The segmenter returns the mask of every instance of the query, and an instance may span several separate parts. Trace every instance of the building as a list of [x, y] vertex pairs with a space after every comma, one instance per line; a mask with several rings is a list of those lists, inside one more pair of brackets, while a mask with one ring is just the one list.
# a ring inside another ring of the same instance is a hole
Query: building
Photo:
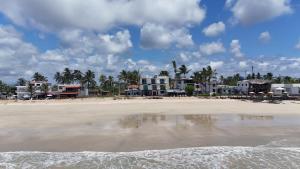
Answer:
[[155, 76], [152, 78], [141, 78], [140, 80], [140, 84], [139, 89], [141, 93], [142, 96], [163, 96], [167, 94], [167, 90], [171, 89], [170, 88], [170, 80], [168, 76]]
[[58, 91], [55, 93], [61, 98], [68, 98], [73, 97], [84, 96], [86, 92], [83, 90], [81, 90], [81, 85], [77, 84], [59, 84], [58, 87]]
[[210, 94], [217, 93], [218, 87], [218, 81], [214, 78], [212, 79], [211, 79], [210, 83], [206, 82], [202, 83], [194, 83], [195, 90], [195, 94]]
[[272, 91], [274, 95], [281, 96], [286, 93], [289, 95], [294, 96], [299, 96], [300, 94], [300, 84], [272, 84], [271, 87], [271, 93]]
[[217, 91], [216, 93], [220, 95], [232, 95], [236, 93], [237, 93], [237, 87], [235, 86], [221, 85], [217, 85]]
[[[28, 85], [25, 86], [16, 86], [17, 99], [21, 99], [38, 98], [42, 98], [46, 97], [47, 93], [44, 93], [46, 92], [42, 90], [42, 86], [44, 85], [51, 86], [51, 84], [46, 81], [32, 81], [26, 84]], [[29, 91], [29, 85], [33, 86], [32, 87], [32, 91]]]
[[259, 79], [254, 79], [250, 80], [246, 80], [240, 81], [237, 83], [237, 89], [238, 93], [242, 94], [247, 95], [251, 92], [258, 94], [259, 93], [266, 93], [270, 92], [271, 88], [271, 81]]
[[140, 93], [139, 86], [137, 85], [129, 85], [125, 91], [126, 96], [140, 96], [141, 92]]

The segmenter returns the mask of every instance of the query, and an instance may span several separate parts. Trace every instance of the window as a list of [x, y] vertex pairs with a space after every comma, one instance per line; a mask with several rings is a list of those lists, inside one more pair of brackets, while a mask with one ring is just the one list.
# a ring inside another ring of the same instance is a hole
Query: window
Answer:
[[157, 86], [156, 85], [152, 85], [152, 90], [157, 90]]
[[160, 79], [160, 84], [165, 84], [165, 79]]
[[166, 90], [166, 89], [165, 85], [160, 85], [160, 90], [164, 90], [162, 91]]
[[146, 79], [142, 79], [142, 84], [147, 84], [147, 80]]
[[151, 84], [156, 84], [156, 83], [155, 79], [151, 79]]

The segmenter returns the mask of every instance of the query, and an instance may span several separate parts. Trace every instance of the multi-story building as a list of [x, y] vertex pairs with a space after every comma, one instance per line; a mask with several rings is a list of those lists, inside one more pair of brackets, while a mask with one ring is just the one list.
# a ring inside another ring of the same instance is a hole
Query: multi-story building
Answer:
[[[32, 82], [28, 82], [26, 86], [16, 86], [17, 90], [16, 91], [18, 100], [19, 99], [28, 99], [32, 97], [37, 98], [41, 97], [45, 97], [45, 91], [43, 91], [41, 87], [42, 87], [43, 84], [47, 84], [45, 85], [50, 86], [52, 85], [46, 81], [30, 81]], [[29, 91], [29, 85], [33, 86], [32, 87], [32, 91]]]
[[272, 84], [271, 86], [271, 90], [274, 94], [275, 95], [282, 95], [286, 93], [289, 95], [294, 96], [299, 96], [300, 94], [300, 84]]
[[258, 94], [259, 93], [266, 93], [270, 92], [271, 88], [271, 82], [266, 80], [258, 79], [253, 79], [251, 80], [246, 80], [240, 81], [237, 83], [237, 87], [238, 93], [246, 95], [248, 95], [250, 92]]
[[167, 94], [167, 90], [171, 89], [170, 88], [170, 80], [168, 76], [155, 76], [152, 78], [141, 78], [140, 81], [140, 86], [139, 88], [141, 92], [141, 95], [146, 96], [162, 96]]

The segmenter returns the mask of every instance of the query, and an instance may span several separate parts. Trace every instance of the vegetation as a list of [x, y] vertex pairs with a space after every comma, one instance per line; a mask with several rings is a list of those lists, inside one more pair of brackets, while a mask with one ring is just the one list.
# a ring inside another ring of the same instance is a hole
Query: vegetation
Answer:
[[36, 72], [35, 74], [34, 72], [33, 79], [35, 81], [47, 81], [47, 78], [38, 72]]
[[185, 91], [187, 96], [192, 96], [195, 88], [193, 87], [195, 86], [187, 85], [185, 89]]

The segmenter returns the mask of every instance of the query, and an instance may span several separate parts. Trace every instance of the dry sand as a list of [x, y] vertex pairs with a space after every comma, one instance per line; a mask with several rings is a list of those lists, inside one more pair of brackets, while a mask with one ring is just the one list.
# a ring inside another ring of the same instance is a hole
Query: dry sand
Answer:
[[0, 151], [130, 151], [152, 149], [160, 149], [205, 146], [229, 145], [240, 146], [253, 146], [267, 143], [275, 139], [300, 138], [300, 106], [298, 102], [287, 101], [280, 104], [256, 103], [246, 101], [188, 98], [167, 98], [159, 100], [138, 99], [126, 100], [112, 100], [111, 98], [103, 99], [92, 99], [58, 100], [40, 101], [0, 101]]

